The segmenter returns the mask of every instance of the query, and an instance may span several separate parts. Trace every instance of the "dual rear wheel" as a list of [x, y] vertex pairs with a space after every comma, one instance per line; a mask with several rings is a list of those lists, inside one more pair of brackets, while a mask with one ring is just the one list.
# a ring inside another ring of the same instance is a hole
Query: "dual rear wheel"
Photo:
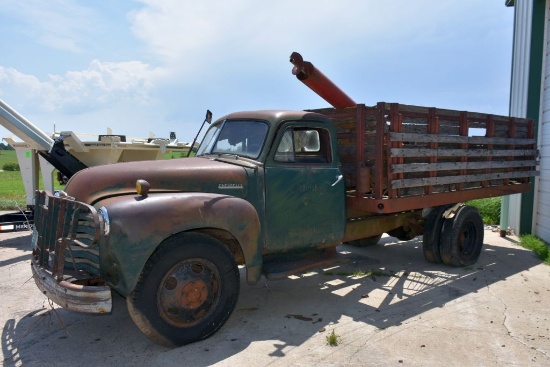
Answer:
[[464, 206], [460, 207], [453, 217], [445, 218], [443, 215], [452, 205], [435, 207], [427, 216], [424, 228], [423, 243], [423, 249], [426, 260], [433, 263], [441, 263], [456, 267], [472, 265], [478, 261], [482, 249], [484, 237], [484, 231], [483, 222], [480, 213], [476, 208], [469, 206]]
[[[445, 212], [454, 206], [454, 204], [433, 207], [426, 218], [423, 236], [423, 251], [425, 259], [432, 263], [440, 263], [456, 267], [472, 265], [478, 261], [482, 249], [484, 237], [484, 230], [483, 221], [477, 208], [470, 206], [463, 206], [458, 209], [453, 216], [448, 218], [444, 216]], [[376, 245], [381, 240], [381, 235], [370, 237], [347, 242], [352, 246], [363, 247]], [[388, 232], [388, 234], [402, 240], [409, 240], [414, 236], [401, 227]]]

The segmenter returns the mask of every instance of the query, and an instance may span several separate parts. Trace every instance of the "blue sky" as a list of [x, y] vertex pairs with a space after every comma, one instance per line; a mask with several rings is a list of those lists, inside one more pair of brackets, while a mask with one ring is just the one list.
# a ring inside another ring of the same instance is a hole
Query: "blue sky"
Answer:
[[[133, 137], [166, 137], [173, 130], [181, 141], [192, 141], [208, 108], [218, 117], [238, 110], [323, 108], [329, 105], [295, 79], [291, 72], [290, 55], [294, 50], [311, 62], [357, 102], [372, 105], [379, 101], [396, 102], [499, 114], [508, 114], [514, 9], [505, 7], [504, 0], [416, 0], [305, 0], [301, 1], [201, 0], [80, 1], [76, 0], [2, 0], [0, 11], [0, 98], [45, 132], [68, 130], [84, 133], [104, 134], [107, 130]], [[10, 132], [0, 126], [0, 137], [11, 136]]]

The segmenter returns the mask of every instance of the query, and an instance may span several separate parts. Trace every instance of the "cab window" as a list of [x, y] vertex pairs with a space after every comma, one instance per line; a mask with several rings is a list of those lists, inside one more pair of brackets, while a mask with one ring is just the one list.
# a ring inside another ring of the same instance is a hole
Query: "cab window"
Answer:
[[331, 163], [330, 144], [328, 130], [317, 128], [303, 128], [291, 127], [285, 131], [275, 153], [274, 160], [278, 162], [293, 163], [317, 163], [321, 164], [326, 163]]

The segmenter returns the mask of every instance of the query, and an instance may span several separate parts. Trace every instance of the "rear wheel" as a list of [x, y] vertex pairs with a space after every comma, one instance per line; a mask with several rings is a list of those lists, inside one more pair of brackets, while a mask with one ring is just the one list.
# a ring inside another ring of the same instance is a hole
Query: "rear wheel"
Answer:
[[440, 254], [440, 235], [445, 219], [442, 214], [453, 205], [444, 205], [442, 206], [434, 207], [429, 213], [424, 224], [423, 243], [423, 252], [426, 260], [432, 263], [441, 263], [442, 261]]
[[477, 208], [470, 206], [465, 206], [460, 208], [453, 218], [446, 219], [442, 230], [440, 248], [441, 257], [444, 264], [458, 267], [472, 265], [478, 261], [483, 246], [484, 234], [483, 220]]
[[227, 248], [219, 241], [203, 234], [193, 233], [185, 233], [166, 240], [150, 258], [145, 266], [134, 290], [127, 298], [127, 304], [130, 316], [143, 333], [153, 341], [169, 347], [178, 346], [205, 339], [218, 331], [228, 319], [235, 307], [240, 289], [239, 272], [235, 260]]
[[369, 237], [351, 241], [347, 242], [352, 246], [357, 247], [362, 247], [373, 246], [377, 244], [380, 240], [382, 236], [381, 234]]

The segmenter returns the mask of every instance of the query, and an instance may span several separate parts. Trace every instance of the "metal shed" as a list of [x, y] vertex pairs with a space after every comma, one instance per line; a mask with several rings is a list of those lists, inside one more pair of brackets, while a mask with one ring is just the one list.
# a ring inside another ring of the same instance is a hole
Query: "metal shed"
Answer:
[[503, 198], [502, 211], [504, 217], [508, 214], [509, 221], [508, 225], [518, 234], [532, 233], [545, 241], [550, 243], [550, 0], [506, 0], [506, 6], [514, 7], [514, 30], [510, 104], [510, 115], [533, 118], [537, 123], [538, 135], [538, 147], [540, 154], [540, 175], [534, 179], [534, 189], [529, 193]]

